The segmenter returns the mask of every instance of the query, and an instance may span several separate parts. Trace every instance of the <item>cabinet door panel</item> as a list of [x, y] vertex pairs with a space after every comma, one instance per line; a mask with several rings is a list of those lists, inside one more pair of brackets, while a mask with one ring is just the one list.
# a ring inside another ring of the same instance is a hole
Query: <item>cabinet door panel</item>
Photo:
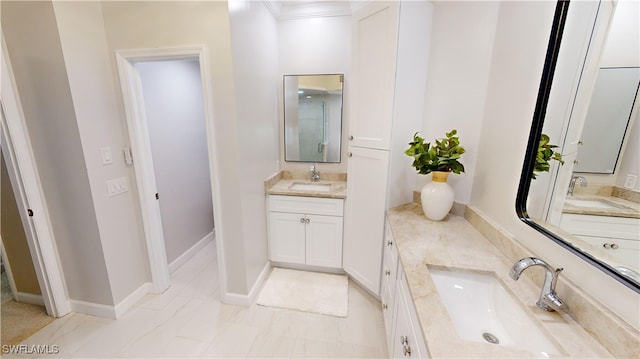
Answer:
[[305, 263], [305, 219], [304, 214], [270, 212], [270, 256], [272, 261], [303, 264]]
[[345, 271], [374, 294], [379, 295], [382, 258], [385, 205], [388, 179], [387, 174], [389, 155], [388, 151], [351, 147], [348, 165], [348, 174], [349, 182], [346, 206], [346, 214], [343, 263]]
[[342, 217], [311, 215], [307, 215], [308, 222], [306, 226], [306, 264], [318, 266], [338, 268], [342, 268], [342, 243], [343, 221]]
[[353, 28], [352, 79], [352, 113], [350, 121], [350, 135], [352, 139], [350, 145], [361, 147], [381, 149], [389, 149], [393, 108], [394, 90], [398, 28], [399, 7], [398, 2], [372, 2], [365, 6], [353, 15]]

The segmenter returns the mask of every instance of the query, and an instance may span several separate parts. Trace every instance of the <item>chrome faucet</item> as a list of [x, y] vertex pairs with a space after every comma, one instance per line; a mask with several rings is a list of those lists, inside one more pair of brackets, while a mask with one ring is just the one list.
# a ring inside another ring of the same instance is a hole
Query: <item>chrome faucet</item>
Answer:
[[318, 171], [316, 171], [316, 166], [314, 165], [312, 165], [310, 169], [310, 173], [311, 177], [310, 176], [311, 182], [318, 182], [320, 179], [320, 172]]
[[567, 306], [557, 295], [555, 288], [558, 276], [563, 269], [563, 268], [554, 269], [548, 264], [539, 258], [531, 257], [527, 257], [521, 259], [515, 263], [511, 269], [509, 274], [512, 279], [517, 280], [525, 269], [534, 266], [542, 266], [545, 270], [545, 277], [540, 296], [536, 305], [540, 308], [546, 311], [553, 311], [566, 310]]
[[573, 194], [576, 181], [580, 182], [581, 187], [585, 187], [587, 186], [587, 182], [586, 178], [582, 176], [574, 175], [571, 179], [569, 185], [568, 191], [567, 194], [571, 196]]

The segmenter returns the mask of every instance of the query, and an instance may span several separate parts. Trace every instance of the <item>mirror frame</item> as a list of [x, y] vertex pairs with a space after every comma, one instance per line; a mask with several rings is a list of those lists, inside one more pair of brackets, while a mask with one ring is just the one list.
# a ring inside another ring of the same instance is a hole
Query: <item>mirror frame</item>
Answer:
[[537, 223], [528, 215], [526, 205], [539, 142], [541, 137], [543, 127], [557, 60], [560, 49], [563, 32], [565, 27], [570, 0], [558, 0], [556, 6], [543, 69], [534, 112], [533, 119], [523, 165], [517, 194], [515, 207], [517, 215], [521, 221], [528, 225], [570, 252], [574, 254], [636, 292], [640, 294], [640, 283], [622, 275], [609, 265], [597, 259], [589, 253], [574, 246], [566, 240]]

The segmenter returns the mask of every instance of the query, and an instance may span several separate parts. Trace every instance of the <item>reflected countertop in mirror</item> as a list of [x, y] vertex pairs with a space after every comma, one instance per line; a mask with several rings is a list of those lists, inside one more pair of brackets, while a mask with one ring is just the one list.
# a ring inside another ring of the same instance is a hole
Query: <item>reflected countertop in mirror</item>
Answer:
[[595, 190], [590, 187], [576, 189], [573, 195], [566, 198], [563, 209], [563, 213], [616, 217], [627, 218], [640, 218], [640, 193], [613, 186], [594, 186]]

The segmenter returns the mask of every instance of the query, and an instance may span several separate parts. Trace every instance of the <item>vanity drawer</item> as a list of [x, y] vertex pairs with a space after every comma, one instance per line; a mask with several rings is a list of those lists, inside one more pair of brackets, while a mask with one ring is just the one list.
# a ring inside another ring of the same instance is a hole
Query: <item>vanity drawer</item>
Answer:
[[638, 241], [640, 238], [640, 234], [637, 229], [640, 225], [640, 219], [636, 218], [611, 217], [607, 216], [584, 215], [578, 214], [563, 214], [560, 223], [560, 227], [575, 235], [583, 236], [598, 237], [613, 238]]
[[337, 216], [343, 216], [344, 208], [344, 199], [310, 197], [276, 195], [268, 195], [268, 203], [269, 211], [274, 212], [301, 213]]

